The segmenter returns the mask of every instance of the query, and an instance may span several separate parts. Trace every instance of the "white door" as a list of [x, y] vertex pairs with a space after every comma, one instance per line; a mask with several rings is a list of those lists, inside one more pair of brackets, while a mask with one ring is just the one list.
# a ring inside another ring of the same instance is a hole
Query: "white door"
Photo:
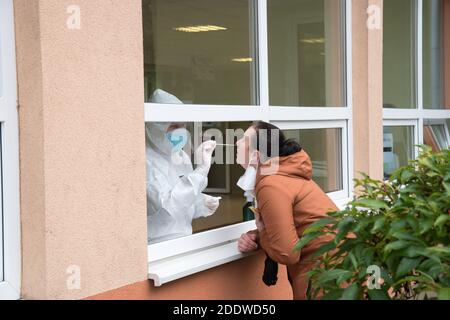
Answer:
[[0, 155], [0, 226], [0, 299], [18, 299], [20, 295], [20, 243], [19, 194], [19, 162], [17, 100], [16, 66], [13, 9], [13, 0], [0, 0], [0, 146], [1, 150]]

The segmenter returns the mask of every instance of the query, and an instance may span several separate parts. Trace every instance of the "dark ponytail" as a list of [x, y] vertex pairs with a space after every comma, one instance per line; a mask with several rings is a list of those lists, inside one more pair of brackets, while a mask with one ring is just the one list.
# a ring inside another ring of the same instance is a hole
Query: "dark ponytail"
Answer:
[[[293, 139], [287, 139], [282, 131], [277, 127], [269, 123], [258, 121], [253, 123], [252, 127], [256, 130], [256, 139], [255, 148], [262, 153], [263, 158], [270, 158], [278, 156], [285, 157], [296, 153], [302, 151], [302, 148], [298, 142]], [[271, 139], [274, 135], [273, 130], [279, 136], [278, 143], [278, 153], [280, 153], [275, 155], [277, 148], [273, 146], [274, 141]]]

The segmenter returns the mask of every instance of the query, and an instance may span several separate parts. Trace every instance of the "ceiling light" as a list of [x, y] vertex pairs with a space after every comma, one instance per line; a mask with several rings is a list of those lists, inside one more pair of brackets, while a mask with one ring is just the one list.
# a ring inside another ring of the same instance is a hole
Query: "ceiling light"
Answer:
[[251, 62], [254, 60], [251, 58], [235, 58], [231, 60], [234, 62]]
[[308, 39], [301, 39], [300, 42], [311, 44], [322, 44], [326, 41], [325, 40], [324, 38], [312, 38]]
[[219, 26], [211, 25], [198, 25], [194, 26], [185, 26], [173, 28], [173, 30], [190, 33], [207, 32], [216, 31], [220, 31], [227, 30], [227, 28]]

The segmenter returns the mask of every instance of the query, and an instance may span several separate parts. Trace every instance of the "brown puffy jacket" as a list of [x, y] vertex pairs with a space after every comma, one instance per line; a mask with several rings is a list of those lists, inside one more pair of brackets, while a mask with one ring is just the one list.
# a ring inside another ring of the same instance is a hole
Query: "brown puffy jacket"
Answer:
[[[259, 244], [274, 261], [287, 266], [288, 272], [292, 283], [294, 299], [298, 300], [305, 299], [308, 286], [308, 280], [305, 273], [311, 270], [315, 262], [311, 255], [324, 242], [329, 241], [332, 237], [321, 237], [312, 241], [300, 251], [294, 251], [293, 249], [307, 227], [316, 221], [326, 217], [329, 212], [338, 210], [333, 202], [312, 179], [312, 165], [308, 154], [303, 150], [287, 157], [273, 158], [259, 167], [255, 190], [258, 209], [265, 228], [262, 232], [252, 231], [257, 234], [257, 240]], [[266, 176], [268, 168], [276, 168], [275, 172]]]

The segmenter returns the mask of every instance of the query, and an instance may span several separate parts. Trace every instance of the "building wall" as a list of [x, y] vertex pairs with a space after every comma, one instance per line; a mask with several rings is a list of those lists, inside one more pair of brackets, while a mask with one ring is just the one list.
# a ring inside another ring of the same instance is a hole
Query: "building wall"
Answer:
[[[261, 281], [264, 259], [263, 253], [179, 280], [157, 289], [147, 280], [144, 113], [142, 27], [141, 6], [139, 0], [76, 0], [81, 12], [81, 30], [68, 30], [66, 22], [69, 15], [65, 9], [75, 2], [64, 0], [15, 0], [20, 126], [22, 247], [23, 269], [22, 293], [25, 299], [76, 299], [90, 297], [94, 299], [169, 299], [178, 298], [201, 299], [291, 299], [292, 295], [284, 267], [280, 269], [279, 285], [268, 289]], [[382, 177], [381, 50], [381, 31], [369, 32], [366, 27], [368, 3], [381, 4], [381, 0], [353, 0], [353, 42], [354, 170], [368, 172], [375, 177]], [[73, 291], [67, 285], [67, 280], [74, 279], [67, 273], [69, 266], [78, 266], [81, 273], [81, 288]]]
[[[76, 0], [81, 10], [81, 30], [68, 30], [66, 22], [69, 16], [66, 10], [75, 1], [57, 0], [16, 0], [15, 15], [17, 49], [20, 131], [23, 282], [22, 293], [25, 299], [58, 298], [77, 299], [146, 279], [147, 272], [146, 263], [146, 209], [144, 113], [142, 26], [140, 0]], [[79, 266], [81, 290], [70, 290], [66, 282], [72, 279], [67, 271], [76, 273]]]
[[382, 29], [368, 29], [367, 24], [368, 18], [367, 9], [372, 5], [379, 9], [380, 14], [379, 18], [382, 26], [382, 16], [383, 0], [359, 0], [352, 2], [352, 40], [353, 48], [352, 52], [353, 68], [353, 122], [354, 174], [355, 178], [361, 178], [361, 172], [369, 174], [372, 178], [383, 179], [383, 119], [382, 106], [383, 102], [382, 81], [382, 52], [383, 40]]
[[157, 288], [153, 286], [151, 281], [145, 281], [130, 285], [116, 290], [113, 290], [88, 298], [94, 300], [121, 299], [146, 300], [164, 300], [181, 299], [198, 300], [202, 299], [209, 300], [291, 300], [293, 296], [291, 287], [287, 279], [286, 267], [280, 265], [277, 286], [267, 287], [262, 281], [262, 277], [264, 266], [265, 254], [261, 252], [259, 254], [190, 276], [186, 278], [169, 283]]

